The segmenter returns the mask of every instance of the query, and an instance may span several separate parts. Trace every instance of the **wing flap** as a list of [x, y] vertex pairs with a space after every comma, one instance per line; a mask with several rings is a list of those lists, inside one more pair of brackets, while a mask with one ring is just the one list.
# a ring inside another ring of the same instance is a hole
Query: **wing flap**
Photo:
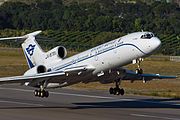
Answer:
[[155, 79], [175, 79], [178, 77], [176, 76], [166, 76], [158, 74], [136, 74], [134, 71], [128, 70], [124, 68], [119, 68], [117, 69], [111, 70], [111, 73], [106, 73], [102, 76], [97, 78], [98, 79], [100, 83], [105, 84], [115, 82], [113, 81], [119, 79], [123, 80], [127, 80], [131, 81], [131, 82], [140, 80], [144, 82], [149, 81]]

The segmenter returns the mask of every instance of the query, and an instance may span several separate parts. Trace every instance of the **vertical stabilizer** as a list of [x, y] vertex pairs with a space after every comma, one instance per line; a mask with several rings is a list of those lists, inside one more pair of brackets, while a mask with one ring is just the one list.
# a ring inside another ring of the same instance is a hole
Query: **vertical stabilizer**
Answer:
[[29, 68], [31, 68], [37, 65], [43, 65], [44, 63], [45, 54], [35, 39], [35, 37], [33, 36], [28, 36], [28, 37], [22, 44], [22, 46], [26, 59], [29, 66]]
[[30, 33], [26, 35], [18, 37], [12, 37], [4, 38], [0, 38], [0, 41], [19, 39], [25, 40], [22, 44], [22, 46], [27, 62], [29, 66], [29, 68], [31, 68], [38, 65], [43, 65], [45, 60], [45, 54], [35, 39], [35, 36], [41, 33], [43, 31], [37, 31]]

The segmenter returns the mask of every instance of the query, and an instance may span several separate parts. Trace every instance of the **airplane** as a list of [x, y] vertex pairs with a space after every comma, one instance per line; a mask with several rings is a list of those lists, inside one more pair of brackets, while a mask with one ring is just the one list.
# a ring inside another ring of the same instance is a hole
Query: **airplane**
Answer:
[[[136, 32], [120, 37], [116, 39], [100, 45], [78, 54], [70, 57], [66, 59], [67, 53], [67, 49], [63, 46], [58, 46], [47, 52], [44, 52], [39, 45], [36, 40], [36, 36], [43, 31], [36, 31], [23, 36], [17, 37], [0, 38], [0, 41], [9, 40], [23, 40], [22, 47], [29, 69], [21, 76], [6, 77], [0, 78], [0, 84], [20, 83], [22, 85], [28, 86], [37, 88], [34, 91], [34, 95], [40, 97], [49, 97], [49, 92], [45, 89], [56, 88], [60, 88], [68, 86], [79, 83], [99, 82], [103, 84], [115, 83], [115, 88], [111, 87], [108, 92], [113, 95], [124, 95], [125, 92], [123, 88], [120, 88], [120, 84], [122, 80], [129, 80], [132, 82], [136, 80], [142, 80], [144, 83], [151, 80], [156, 79], [175, 79], [177, 76], [165, 76], [157, 74], [144, 74], [142, 68], [141, 70], [140, 64], [143, 60], [143, 58], [150, 56], [154, 52], [161, 46], [161, 41], [151, 32]], [[122, 67], [130, 63], [137, 64], [137, 68], [134, 72]]]

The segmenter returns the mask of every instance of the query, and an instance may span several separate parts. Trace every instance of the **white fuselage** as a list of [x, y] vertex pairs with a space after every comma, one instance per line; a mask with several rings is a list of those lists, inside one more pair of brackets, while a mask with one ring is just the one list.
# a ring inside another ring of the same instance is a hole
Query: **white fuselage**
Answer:
[[98, 46], [81, 53], [68, 58], [61, 61], [58, 61], [46, 66], [49, 68], [53, 71], [57, 71], [58, 70], [62, 71], [68, 68], [86, 65], [94, 67], [95, 69], [93, 72], [94, 76], [95, 75], [100, 72], [103, 71], [109, 70], [114, 68], [123, 66], [130, 63], [133, 60], [150, 55], [153, 52], [161, 45], [161, 41], [156, 37], [147, 38], [141, 38], [142, 35], [147, 33], [151, 34], [153, 33], [145, 32], [135, 32], [137, 33], [132, 33], [122, 37], [116, 39]]

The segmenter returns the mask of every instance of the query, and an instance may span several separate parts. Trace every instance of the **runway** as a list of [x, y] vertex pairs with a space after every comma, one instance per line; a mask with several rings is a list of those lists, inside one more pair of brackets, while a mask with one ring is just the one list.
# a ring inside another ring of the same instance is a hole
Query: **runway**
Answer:
[[41, 98], [33, 96], [33, 89], [24, 86], [10, 85], [4, 85], [0, 87], [0, 120], [120, 120], [118, 119], [124, 120], [128, 119], [129, 120], [133, 119], [134, 120], [180, 120], [180, 99], [163, 98], [142, 96], [129, 95], [121, 96], [117, 96], [109, 95], [107, 91], [83, 90], [74, 90], [65, 88], [61, 89], [50, 90], [50, 94], [49, 98]]

